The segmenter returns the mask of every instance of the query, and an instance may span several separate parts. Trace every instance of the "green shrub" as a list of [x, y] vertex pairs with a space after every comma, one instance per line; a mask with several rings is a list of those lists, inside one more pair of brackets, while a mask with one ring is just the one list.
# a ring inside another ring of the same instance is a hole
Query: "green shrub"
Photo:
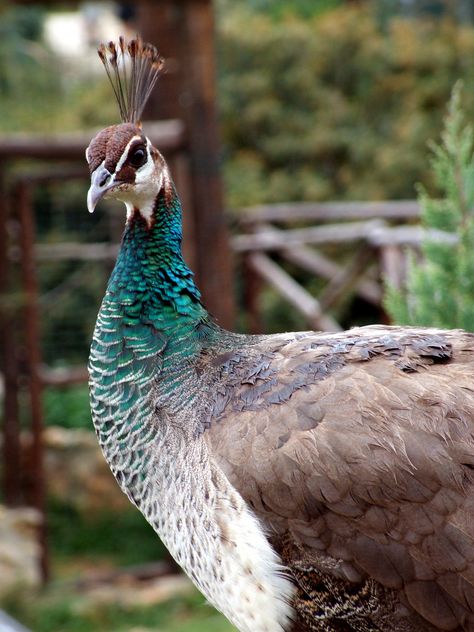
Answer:
[[456, 80], [465, 77], [465, 107], [468, 114], [474, 114], [474, 29], [443, 21], [392, 19], [382, 28], [371, 8], [345, 6], [312, 18], [302, 19], [294, 14], [285, 15], [278, 21], [238, 5], [222, 16], [219, 31], [220, 102], [225, 153], [225, 174], [229, 203], [233, 206], [289, 200], [340, 199], [391, 199], [413, 197], [416, 181], [431, 182], [426, 163], [426, 142], [440, 133], [444, 105]]
[[52, 556], [56, 562], [77, 558], [82, 558], [107, 560], [117, 566], [124, 566], [144, 563], [163, 558], [165, 551], [164, 545], [142, 515], [132, 505], [128, 511], [110, 512], [106, 506], [101, 514], [95, 514], [88, 517], [74, 507], [51, 501], [48, 507], [48, 528]]
[[59, 426], [72, 429], [82, 429], [93, 430], [90, 411], [88, 387], [87, 384], [82, 384], [65, 387], [48, 387], [44, 389], [44, 397], [43, 402], [45, 414], [45, 423], [49, 426]]
[[428, 238], [422, 244], [423, 261], [419, 262], [411, 258], [404, 292], [389, 288], [386, 301], [388, 311], [396, 322], [403, 324], [444, 327], [449, 328], [460, 327], [474, 332], [474, 135], [472, 127], [466, 124], [461, 107], [461, 88], [459, 83], [453, 92], [441, 144], [433, 146], [432, 169], [437, 186], [442, 193], [442, 197], [432, 198], [424, 187], [420, 187], [419, 199], [422, 211], [422, 223], [425, 228], [450, 232], [458, 237], [457, 243], [440, 243]]

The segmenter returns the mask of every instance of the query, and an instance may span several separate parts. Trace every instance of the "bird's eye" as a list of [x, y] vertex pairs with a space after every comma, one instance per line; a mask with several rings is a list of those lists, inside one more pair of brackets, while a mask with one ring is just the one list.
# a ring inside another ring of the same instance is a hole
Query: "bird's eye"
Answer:
[[138, 168], [142, 166], [145, 163], [147, 156], [145, 149], [142, 147], [137, 147], [129, 157], [128, 161], [133, 167]]

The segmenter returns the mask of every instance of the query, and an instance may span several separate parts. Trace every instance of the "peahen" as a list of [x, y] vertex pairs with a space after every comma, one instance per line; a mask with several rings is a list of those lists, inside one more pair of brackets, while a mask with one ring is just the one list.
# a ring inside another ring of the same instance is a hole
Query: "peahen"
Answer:
[[94, 423], [102, 450], [120, 486], [156, 530], [170, 552], [210, 602], [242, 632], [364, 631], [407, 632], [441, 630], [474, 630], [474, 335], [460, 331], [372, 326], [335, 334], [305, 332], [263, 336], [240, 335], [223, 330], [208, 314], [181, 254], [181, 207], [166, 162], [141, 129], [140, 116], [163, 63], [154, 47], [137, 39], [98, 49], [118, 99], [122, 122], [98, 132], [85, 152], [92, 176], [87, 205], [91, 212], [102, 197], [124, 201], [128, 215], [120, 251], [99, 313], [90, 352], [90, 395]]

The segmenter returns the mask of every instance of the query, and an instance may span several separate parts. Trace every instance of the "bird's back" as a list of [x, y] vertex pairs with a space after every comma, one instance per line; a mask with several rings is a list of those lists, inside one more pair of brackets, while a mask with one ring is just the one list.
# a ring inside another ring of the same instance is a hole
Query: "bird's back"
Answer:
[[474, 336], [466, 333], [400, 328], [368, 327], [334, 335], [307, 333], [264, 337], [255, 344], [213, 358], [212, 412], [205, 435], [212, 455], [235, 488], [262, 521], [272, 543], [296, 581], [297, 630], [474, 630]]

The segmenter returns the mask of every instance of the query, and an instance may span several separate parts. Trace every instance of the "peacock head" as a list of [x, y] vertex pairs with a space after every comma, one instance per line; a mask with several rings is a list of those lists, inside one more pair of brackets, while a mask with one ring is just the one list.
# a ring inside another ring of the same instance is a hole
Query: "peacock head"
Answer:
[[105, 197], [117, 199], [125, 203], [129, 214], [136, 208], [145, 215], [152, 212], [152, 208], [158, 194], [169, 177], [167, 166], [162, 156], [142, 130], [140, 121], [143, 110], [163, 66], [163, 60], [152, 45], [143, 43], [138, 37], [127, 43], [121, 37], [117, 46], [112, 41], [106, 46], [102, 44], [98, 51], [112, 85], [119, 106], [122, 123], [105, 128], [94, 137], [86, 150], [86, 157], [91, 173], [91, 185], [88, 193], [87, 202], [89, 211], [93, 212], [99, 200]]
[[95, 136], [86, 150], [86, 156], [91, 174], [91, 184], [87, 198], [88, 209], [92, 213], [101, 198], [112, 198], [124, 202], [130, 212], [135, 208], [143, 212], [153, 203], [164, 184], [169, 178], [168, 170], [165, 160], [138, 125], [130, 123], [124, 123], [105, 128]]

